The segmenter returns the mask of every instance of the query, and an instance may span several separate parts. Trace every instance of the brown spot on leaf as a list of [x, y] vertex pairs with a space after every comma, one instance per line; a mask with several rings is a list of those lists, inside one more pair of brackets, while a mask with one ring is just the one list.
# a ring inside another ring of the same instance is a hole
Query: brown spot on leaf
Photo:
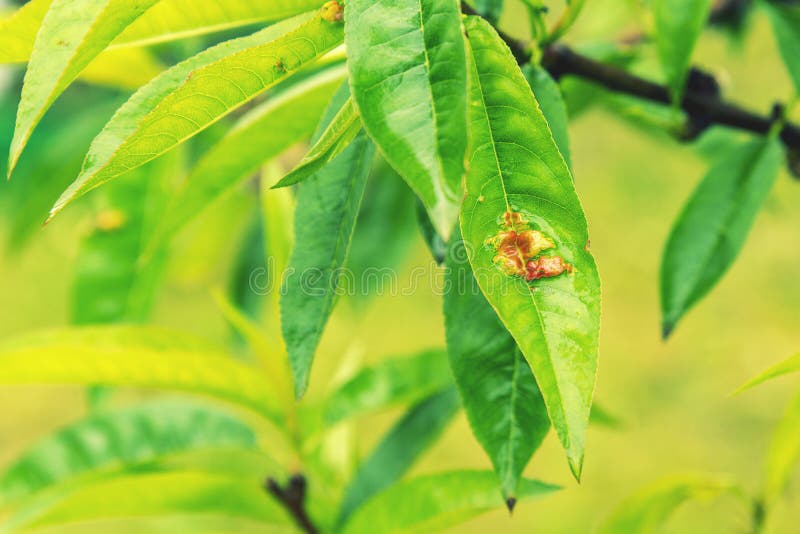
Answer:
[[332, 0], [325, 3], [320, 10], [320, 17], [324, 20], [330, 23], [340, 23], [343, 21], [344, 9], [341, 3], [336, 0]]
[[549, 257], [545, 256], [541, 256], [533, 260], [529, 261], [526, 265], [525, 279], [528, 281], [537, 280], [542, 278], [559, 276], [565, 272], [570, 273], [574, 270], [572, 266], [564, 261], [563, 257], [557, 256]]

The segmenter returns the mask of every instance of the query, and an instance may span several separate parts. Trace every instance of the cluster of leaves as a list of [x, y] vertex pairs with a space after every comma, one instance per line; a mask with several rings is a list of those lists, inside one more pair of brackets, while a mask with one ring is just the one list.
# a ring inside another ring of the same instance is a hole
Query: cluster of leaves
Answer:
[[[66, 383], [93, 386], [94, 412], [31, 448], [0, 480], [1, 504], [11, 511], [7, 531], [102, 518], [216, 515], [258, 528], [270, 524], [351, 533], [431, 530], [448, 526], [499, 504], [497, 484], [507, 505], [556, 489], [521, 475], [552, 425], [575, 477], [580, 479], [596, 375], [600, 316], [600, 279], [589, 246], [587, 224], [573, 182], [566, 121], [591, 102], [591, 89], [556, 82], [541, 63], [544, 49], [570, 29], [584, 3], [570, 0], [552, 26], [542, 3], [527, 0], [534, 42], [522, 64], [493, 25], [502, 13], [502, 0], [474, 2], [479, 16], [464, 16], [457, 0], [284, 0], [268, 2], [209, 0], [200, 7], [187, 0], [33, 0], [0, 22], [0, 62], [28, 64], [11, 134], [8, 173], [25, 182], [38, 168], [22, 153], [42, 120], [41, 135], [68, 139], [63, 152], [72, 157], [82, 146], [75, 124], [50, 126], [44, 114], [77, 79], [136, 91], [120, 106], [117, 92], [97, 98], [116, 111], [104, 125], [95, 125], [97, 109], [85, 114], [87, 136], [100, 127], [73, 182], [52, 177], [35, 199], [57, 194], [48, 221], [89, 191], [102, 187], [92, 233], [82, 241], [72, 299], [74, 328], [15, 339], [0, 349], [0, 380], [4, 383]], [[366, 367], [318, 401], [296, 402], [307, 390], [314, 357], [341, 288], [344, 265], [358, 271], [401, 256], [416, 201], [421, 228], [437, 258], [445, 256], [449, 290], [443, 299], [448, 348]], [[784, 158], [778, 117], [773, 132], [723, 156], [700, 184], [677, 221], [664, 254], [661, 284], [665, 335], [710, 290], [734, 260]], [[230, 300], [219, 295], [219, 307], [242, 341], [249, 361], [236, 360], [227, 351], [181, 333], [115, 323], [145, 323], [173, 241], [186, 226], [224, 194], [256, 175], [260, 203], [236, 264]], [[653, 1], [657, 48], [672, 100], [678, 107], [686, 87], [692, 50], [711, 9], [709, 0]], [[403, 476], [462, 406], [496, 473], [456, 471], [407, 479]], [[365, 460], [354, 466], [350, 454], [333, 454], [355, 418], [399, 404], [408, 409]], [[800, 89], [797, 6], [766, 4], [791, 75]], [[108, 391], [97, 386], [154, 388], [198, 395], [217, 402], [163, 400], [112, 410], [103, 401]], [[274, 489], [300, 465], [309, 482], [306, 506], [317, 527], [308, 527], [305, 510], [266, 498], [260, 475], [268, 473]], [[270, 255], [270, 276], [285, 272], [314, 274], [287, 278], [265, 303], [246, 290], [253, 267], [263, 264]], [[509, 273], [495, 243], [510, 241], [524, 260], [558, 259], [559, 271], [540, 268], [535, 277]], [[309, 151], [288, 174], [276, 160], [293, 145], [311, 138]], [[522, 239], [546, 242], [535, 254], [521, 255]], [[191, 54], [173, 42], [191, 37], [204, 43]], [[23, 226], [38, 205], [17, 211]], [[270, 311], [264, 325], [254, 321], [262, 305]], [[176, 54], [183, 59], [167, 69], [160, 64]], [[233, 38], [209, 40], [224, 29]]]

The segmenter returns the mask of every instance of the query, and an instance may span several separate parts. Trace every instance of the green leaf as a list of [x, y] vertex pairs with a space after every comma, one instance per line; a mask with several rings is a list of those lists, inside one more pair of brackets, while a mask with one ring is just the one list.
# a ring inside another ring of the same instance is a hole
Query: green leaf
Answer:
[[208, 517], [245, 518], [263, 523], [279, 523], [288, 525], [291, 521], [284, 510], [276, 501], [267, 498], [258, 480], [245, 479], [206, 473], [160, 473], [124, 476], [79, 489], [68, 494], [51, 508], [35, 512], [21, 522], [28, 528], [33, 528], [107, 518], [138, 518], [194, 515]]
[[165, 400], [99, 413], [65, 427], [47, 436], [28, 450], [5, 470], [0, 481], [0, 500], [8, 504], [49, 487], [81, 476], [84, 481], [91, 474], [105, 477], [132, 466], [154, 461], [166, 455], [207, 448], [231, 446], [256, 449], [256, 436], [248, 426], [218, 408], [188, 401]]
[[[486, 21], [472, 16], [466, 23], [473, 55], [473, 82], [471, 102], [472, 150], [460, 225], [470, 261], [481, 289], [529, 363], [544, 398], [551, 421], [565, 450], [574, 476], [579, 477], [583, 461], [585, 441], [596, 374], [600, 310], [600, 284], [595, 263], [587, 249], [588, 239], [586, 221], [569, 172], [529, 87], [506, 45]], [[503, 238], [519, 240], [512, 251], [501, 252]], [[526, 238], [528, 245], [525, 252], [518, 247]], [[528, 283], [526, 276], [541, 277]]]
[[348, 98], [297, 166], [277, 183], [273, 187], [280, 188], [296, 184], [308, 178], [320, 170], [344, 151], [355, 138], [361, 130], [361, 124], [354, 106], [352, 100]]
[[266, 162], [274, 158], [294, 144], [311, 135], [332, 94], [341, 83], [346, 73], [340, 68], [335, 68], [311, 77], [277, 96], [268, 100], [243, 116], [229, 132], [217, 143], [206, 151], [187, 177], [183, 186], [171, 201], [169, 212], [159, 233], [159, 241], [168, 241], [191, 220], [231, 188], [253, 174]]
[[558, 84], [544, 68], [529, 64], [523, 68], [523, 72], [546, 120], [559, 150], [569, 167], [572, 168], [571, 155], [569, 140], [568, 125], [569, 118], [567, 113], [567, 109]]
[[269, 27], [253, 35], [226, 42], [206, 50], [170, 69], [134, 94], [92, 143], [80, 176], [63, 194], [51, 211], [51, 218], [74, 199], [120, 175], [153, 159], [188, 139], [296, 71], [314, 61], [339, 44], [343, 38], [341, 25], [324, 21], [317, 15], [301, 16]]
[[[319, 7], [321, 0], [272, 0], [268, 2], [253, 2], [249, 0], [205, 0], [202, 9], [198, 9], [195, 0], [161, 0], [132, 23], [114, 40], [109, 48], [116, 52], [121, 47], [142, 46], [216, 32], [265, 22], [285, 19]], [[0, 63], [26, 62], [30, 56], [38, 30], [52, 0], [33, 0], [19, 9], [10, 17], [0, 22]]]
[[660, 272], [662, 320], [664, 338], [668, 336], [685, 313], [712, 289], [731, 265], [742, 248], [750, 229], [774, 182], [782, 163], [783, 155], [780, 141], [770, 136], [730, 150], [708, 172], [683, 208], [672, 229], [663, 254]]
[[800, 55], [798, 51], [800, 47], [800, 6], [770, 0], [761, 3], [765, 8], [769, 17], [778, 44], [778, 48], [795, 87], [795, 91], [800, 95]]
[[353, 97], [365, 128], [387, 160], [409, 184], [425, 204], [438, 231], [446, 240], [457, 218], [467, 141], [466, 100], [467, 76], [463, 31], [459, 3], [454, 0], [348, 0], [345, 9], [346, 41]]
[[[307, 388], [314, 355], [339, 292], [341, 278], [375, 150], [374, 144], [362, 132], [339, 156], [298, 187], [296, 198], [298, 209], [295, 214], [295, 242], [289, 263], [289, 275], [285, 280], [280, 301], [282, 331], [294, 377], [296, 395], [300, 398]], [[322, 124], [326, 125], [335, 120], [336, 111], [347, 97], [346, 83], [331, 103]], [[315, 137], [319, 140], [328, 126], [321, 126]]]
[[765, 497], [768, 502], [772, 502], [781, 496], [787, 487], [794, 468], [800, 458], [800, 393], [793, 398], [787, 407], [773, 434], [767, 457]]
[[0, 64], [24, 62], [29, 59], [33, 46], [34, 40], [52, 0], [32, 0], [22, 6], [9, 16], [0, 20]]
[[711, 5], [711, 0], [654, 0], [652, 6], [655, 24], [657, 50], [668, 85], [674, 102], [679, 103], [682, 97], [693, 50], [700, 34], [707, 21]]
[[8, 172], [10, 176], [32, 132], [52, 103], [93, 59], [128, 25], [158, 0], [142, 0], [135, 2], [124, 0], [54, 0], [45, 16], [35, 42], [26, 73], [17, 115], [17, 122], [10, 150]]
[[250, 367], [237, 362], [207, 342], [183, 333], [154, 327], [115, 326], [111, 327], [82, 327], [35, 333], [9, 341], [0, 346], [0, 384], [65, 384], [121, 386], [164, 389], [209, 396], [253, 410], [271, 420], [275, 420], [278, 403], [266, 379]]
[[447, 244], [434, 228], [429, 216], [425, 209], [423, 204], [417, 198], [417, 223], [419, 231], [433, 258], [437, 265], [441, 265], [444, 261], [447, 253]]
[[774, 365], [747, 382], [736, 391], [737, 394], [767, 381], [784, 375], [800, 371], [800, 352], [775, 365]]
[[[419, 532], [436, 532], [458, 524], [501, 505], [502, 501], [496, 487], [496, 480], [493, 473], [486, 471], [455, 471], [423, 476], [396, 484], [369, 501], [357, 511], [343, 529], [344, 534], [366, 534], [378, 532], [383, 534]], [[519, 496], [521, 500], [539, 497], [557, 490], [556, 486], [525, 479], [520, 483]]]
[[442, 389], [453, 382], [445, 352], [440, 350], [428, 350], [409, 357], [387, 359], [373, 366], [365, 368], [331, 394], [326, 403], [324, 411], [324, 419], [327, 424], [331, 425], [346, 419], [399, 404], [415, 402]]
[[146, 261], [141, 258], [155, 226], [164, 211], [163, 199], [167, 198], [176, 175], [180, 174], [180, 157], [161, 159], [136, 170], [108, 188], [95, 219], [94, 229], [82, 242], [76, 264], [72, 290], [71, 320], [75, 324], [82, 324], [144, 321], [148, 316], [166, 256], [163, 250]]
[[400, 479], [413, 465], [419, 456], [433, 444], [456, 414], [460, 406], [458, 394], [454, 387], [450, 387], [423, 400], [409, 410], [382, 439], [369, 456], [362, 463], [347, 488], [343, 498], [338, 521], [341, 525], [366, 501]]
[[445, 325], [450, 363], [470, 425], [476, 437], [490, 458], [500, 481], [504, 498], [512, 507], [522, 472], [548, 432], [550, 425], [544, 401], [531, 371], [515, 342], [481, 292], [473, 275], [459, 234], [454, 232], [447, 258], [448, 288], [444, 298]]
[[483, 17], [493, 24], [497, 23], [503, 11], [503, 0], [476, 0], [474, 2], [476, 11]]
[[621, 503], [613, 513], [606, 519], [598, 530], [598, 534], [654, 534], [660, 530], [673, 512], [682, 504], [688, 501], [712, 498], [726, 492], [735, 492], [736, 488], [727, 481], [699, 475], [679, 475], [670, 477], [644, 488]]

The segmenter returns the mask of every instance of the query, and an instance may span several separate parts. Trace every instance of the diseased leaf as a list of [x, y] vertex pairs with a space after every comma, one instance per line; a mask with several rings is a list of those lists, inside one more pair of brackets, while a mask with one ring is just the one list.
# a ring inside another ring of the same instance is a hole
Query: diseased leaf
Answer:
[[740, 387], [735, 393], [739, 393], [772, 379], [788, 374], [800, 371], [800, 352], [777, 364], [772, 366], [754, 378], [750, 380]]
[[32, 132], [52, 103], [93, 59], [128, 25], [158, 0], [142, 0], [135, 2], [124, 0], [54, 0], [43, 20], [32, 51], [22, 91], [15, 131], [10, 150], [8, 172], [10, 176]]
[[191, 220], [226, 192], [246, 178], [256, 173], [261, 165], [277, 156], [291, 146], [312, 134], [330, 98], [346, 74], [343, 69], [337, 68], [311, 77], [286, 91], [268, 100], [243, 116], [221, 140], [206, 151], [192, 170], [170, 204], [169, 212], [160, 230], [159, 240], [169, 240]]
[[600, 310], [600, 284], [594, 260], [587, 249], [588, 239], [586, 221], [569, 172], [527, 83], [506, 45], [486, 21], [472, 16], [465, 21], [472, 51], [473, 82], [470, 112], [472, 143], [461, 221], [462, 234], [478, 284], [529, 363], [544, 398], [550, 418], [565, 450], [573, 473], [579, 478], [596, 374]]
[[411, 408], [392, 428], [382, 439], [372, 452], [361, 464], [345, 491], [341, 506], [338, 521], [342, 525], [353, 512], [371, 497], [397, 481], [411, 468], [418, 458], [441, 434], [457, 412], [460, 406], [458, 394], [454, 387], [450, 387], [423, 400]]
[[183, 400], [162, 400], [92, 415], [48, 435], [25, 452], [5, 470], [0, 480], [0, 500], [8, 504], [54, 485], [63, 483], [80, 476], [82, 481], [100, 477], [107, 477], [136, 465], [154, 461], [166, 455], [209, 448], [231, 446], [256, 449], [256, 436], [248, 426], [219, 408]]
[[272, 420], [276, 417], [278, 402], [266, 379], [253, 369], [235, 361], [209, 343], [183, 333], [154, 327], [134, 326], [115, 326], [111, 327], [81, 327], [34, 333], [7, 342], [0, 346], [0, 384], [65, 384], [121, 386], [164, 389], [209, 396], [247, 408]]
[[208, 473], [178, 472], [130, 475], [109, 480], [68, 493], [52, 507], [37, 510], [21, 521], [11, 518], [10, 522], [18, 527], [34, 528], [106, 518], [143, 518], [181, 515], [210, 517], [219, 516], [232, 519], [247, 519], [262, 523], [290, 525], [291, 519], [277, 501], [266, 498], [258, 479], [240, 478]]
[[73, 324], [92, 324], [118, 322], [142, 322], [148, 316], [166, 256], [163, 249], [143, 262], [142, 255], [157, 222], [163, 214], [164, 202], [176, 177], [180, 172], [180, 157], [163, 159], [141, 168], [109, 187], [96, 215], [93, 230], [82, 242], [76, 265], [72, 289], [71, 318]]
[[[267, 2], [253, 2], [249, 0], [205, 0], [202, 9], [197, 8], [196, 0], [160, 0], [129, 26], [112, 42], [110, 49], [116, 51], [122, 47], [142, 46], [195, 36], [265, 22], [285, 19], [320, 7], [320, 0], [271, 0]], [[0, 21], [0, 63], [26, 62], [30, 55], [39, 28], [52, 0], [33, 0], [23, 6], [7, 19]]]
[[206, 50], [170, 69], [134, 94], [92, 143], [81, 174], [63, 194], [51, 211], [51, 218], [74, 199], [112, 179], [155, 158], [191, 137], [341, 43], [343, 37], [341, 24], [325, 22], [316, 14], [312, 16], [300, 16], [269, 27], [250, 36], [226, 42]]
[[652, 6], [655, 24], [655, 37], [657, 50], [674, 103], [680, 102], [683, 95], [686, 78], [690, 64], [691, 56], [698, 38], [707, 21], [711, 5], [711, 0], [654, 0]]
[[549, 127], [558, 148], [567, 163], [568, 167], [572, 168], [570, 145], [569, 141], [568, 124], [569, 119], [566, 106], [562, 97], [558, 83], [554, 80], [546, 70], [538, 66], [528, 64], [523, 68], [523, 72], [529, 84]]
[[788, 485], [792, 473], [800, 457], [800, 393], [792, 399], [774, 431], [767, 458], [765, 496], [766, 502], [773, 502], [782, 495]]
[[324, 419], [327, 424], [334, 424], [345, 419], [398, 404], [414, 402], [442, 389], [453, 382], [445, 352], [440, 350], [431, 350], [422, 352], [411, 357], [387, 359], [371, 367], [364, 368], [355, 376], [330, 395], [325, 406]]
[[712, 289], [732, 264], [742, 247], [758, 212], [762, 206], [777, 176], [783, 157], [780, 141], [770, 136], [730, 150], [708, 172], [683, 208], [675, 223], [668, 239], [662, 258], [660, 278], [663, 335], [666, 339], [684, 314]]
[[466, 101], [467, 73], [459, 1], [452, 0], [348, 0], [345, 7], [346, 42], [353, 98], [365, 128], [387, 160], [409, 184], [425, 204], [439, 233], [447, 239], [457, 217], [467, 140]]
[[[423, 476], [397, 483], [369, 501], [355, 512], [343, 529], [344, 534], [369, 534], [377, 532], [384, 534], [415, 532], [436, 532], [458, 524], [470, 518], [500, 506], [502, 501], [496, 487], [496, 476], [488, 471], [455, 471]], [[557, 487], [537, 481], [524, 479], [520, 484], [518, 497], [522, 500], [540, 497], [557, 490]]]
[[[300, 398], [307, 388], [313, 359], [329, 316], [333, 310], [356, 221], [376, 147], [362, 132], [339, 156], [298, 187], [296, 199], [302, 211], [296, 212], [294, 220], [295, 230], [294, 248], [289, 261], [290, 276], [285, 279], [280, 300], [281, 316], [281, 327], [295, 382], [295, 393]], [[315, 137], [319, 139], [347, 97], [347, 86], [343, 85], [332, 102]]]
[[800, 55], [798, 51], [800, 47], [800, 6], [780, 2], [772, 0], [759, 3], [764, 6], [771, 22], [780, 53], [795, 87], [796, 92], [800, 94]]
[[352, 101], [349, 97], [329, 122], [327, 126], [321, 133], [314, 144], [297, 166], [273, 187], [278, 188], [296, 184], [308, 178], [321, 169], [343, 152], [355, 138], [361, 130], [361, 123]]
[[468, 261], [460, 233], [453, 234], [447, 258], [448, 290], [444, 297], [444, 314], [450, 363], [470, 425], [476, 437], [490, 458], [500, 481], [503, 496], [512, 508], [522, 471], [548, 432], [550, 425], [544, 401], [528, 364], [519, 350], [515, 342], [481, 292]]
[[713, 498], [723, 493], [736, 491], [735, 487], [727, 481], [699, 475], [678, 475], [664, 479], [642, 489], [621, 503], [611, 515], [606, 519], [598, 530], [598, 534], [655, 534], [665, 523], [671, 515], [680, 505], [693, 500]]

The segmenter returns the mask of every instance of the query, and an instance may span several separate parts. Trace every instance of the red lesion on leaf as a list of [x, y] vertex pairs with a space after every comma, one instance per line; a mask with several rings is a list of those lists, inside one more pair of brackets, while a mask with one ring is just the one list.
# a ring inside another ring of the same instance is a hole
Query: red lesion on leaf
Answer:
[[486, 243], [492, 246], [496, 252], [493, 262], [505, 273], [510, 276], [519, 276], [529, 281], [558, 276], [566, 272], [570, 273], [574, 271], [573, 266], [569, 264], [560, 256], [540, 256], [542, 252], [555, 248], [554, 242], [542, 232], [530, 228], [528, 219], [520, 212], [507, 211], [503, 214], [502, 225], [504, 229], [494, 236], [487, 239]]
[[330, 23], [340, 23], [343, 21], [344, 11], [343, 2], [332, 0], [325, 3], [320, 10], [320, 17], [324, 20]]

